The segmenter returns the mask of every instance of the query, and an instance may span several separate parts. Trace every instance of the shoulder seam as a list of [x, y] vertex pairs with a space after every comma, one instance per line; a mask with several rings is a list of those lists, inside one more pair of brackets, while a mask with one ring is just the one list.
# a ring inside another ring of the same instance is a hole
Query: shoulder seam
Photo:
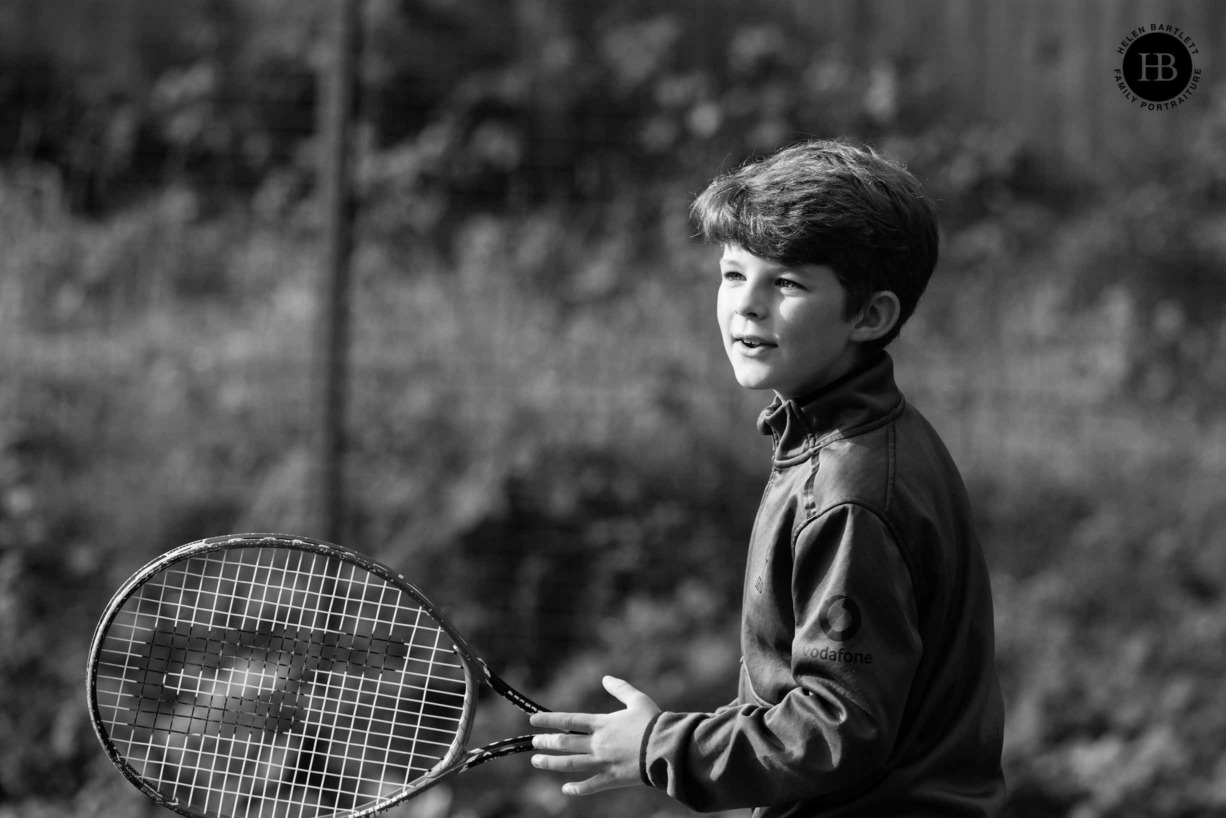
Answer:
[[920, 575], [909, 553], [902, 545], [902, 538], [886, 513], [867, 502], [860, 500], [841, 500], [825, 507], [807, 518], [796, 529], [791, 539], [790, 548], [793, 560], [795, 561], [797, 544], [804, 531], [813, 523], [833, 511], [845, 507], [859, 507], [873, 515], [884, 525], [890, 536], [892, 542], [907, 568], [913, 588], [918, 596], [920, 588], [919, 581]]

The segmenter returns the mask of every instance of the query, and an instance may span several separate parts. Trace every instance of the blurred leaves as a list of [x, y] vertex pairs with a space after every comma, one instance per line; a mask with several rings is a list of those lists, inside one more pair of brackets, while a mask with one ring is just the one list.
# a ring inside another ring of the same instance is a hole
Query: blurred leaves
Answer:
[[[688, 199], [717, 169], [805, 134], [848, 134], [905, 159], [937, 199], [943, 226], [941, 268], [900, 345], [917, 404], [945, 431], [968, 475], [997, 591], [998, 651], [1008, 702], [1009, 817], [1213, 816], [1226, 809], [1221, 748], [1226, 726], [1218, 701], [1226, 628], [1226, 547], [1219, 493], [1224, 469], [1226, 196], [1226, 96], [1208, 85], [1186, 165], [1128, 171], [1094, 183], [1047, 164], [1011, 129], [960, 111], [926, 65], [905, 53], [849, 48], [796, 3], [765, 2], [749, 20], [735, 0], [689, 4], [366, 0], [357, 166], [361, 232], [355, 258], [355, 361], [350, 438], [351, 543], [420, 578], [493, 662], [553, 707], [611, 708], [599, 676], [621, 674], [671, 708], [714, 708], [734, 696], [741, 553], [768, 464], [751, 422], [760, 397], [732, 393], [710, 319], [711, 259], [689, 243]], [[176, 543], [241, 527], [296, 529], [309, 515], [313, 283], [320, 259], [314, 191], [316, 77], [329, 58], [319, 4], [280, 0], [132, 0], [132, 40], [89, 71], [34, 39], [5, 57], [0, 75], [0, 502], [0, 731], [0, 815], [137, 815], [143, 806], [98, 753], [77, 702], [88, 630], [111, 590], [144, 559]], [[681, 815], [659, 793], [637, 792], [574, 803], [557, 795], [558, 781], [511, 761], [475, 770], [473, 782], [406, 809], [408, 815]], [[523, 730], [522, 719], [490, 702], [490, 732]]]

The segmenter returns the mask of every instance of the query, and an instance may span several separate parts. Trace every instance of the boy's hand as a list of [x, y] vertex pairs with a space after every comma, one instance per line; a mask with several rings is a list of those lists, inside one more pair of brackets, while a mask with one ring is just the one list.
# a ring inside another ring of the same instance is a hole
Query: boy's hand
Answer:
[[563, 772], [589, 772], [595, 774], [585, 780], [564, 784], [562, 792], [569, 795], [584, 795], [640, 783], [639, 758], [644, 730], [660, 709], [648, 696], [622, 680], [607, 676], [602, 680], [606, 690], [626, 705], [625, 709], [607, 714], [559, 713], [545, 712], [534, 714], [529, 721], [534, 726], [571, 732], [537, 735], [533, 743], [534, 748], [564, 753], [560, 755], [533, 755], [532, 764], [541, 769]]

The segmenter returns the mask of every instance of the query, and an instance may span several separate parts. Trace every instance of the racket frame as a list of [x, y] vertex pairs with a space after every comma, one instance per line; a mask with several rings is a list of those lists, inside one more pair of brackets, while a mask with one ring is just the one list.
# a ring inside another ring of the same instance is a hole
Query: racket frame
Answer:
[[206, 818], [204, 814], [180, 804], [176, 798], [152, 785], [128, 761], [111, 740], [98, 706], [96, 681], [105, 637], [125, 603], [146, 583], [173, 565], [199, 555], [240, 548], [280, 548], [339, 558], [381, 578], [412, 598], [440, 627], [453, 644], [465, 677], [464, 705], [456, 734], [448, 751], [429, 771], [409, 782], [401, 791], [370, 806], [346, 814], [346, 818], [364, 818], [395, 806], [435, 785], [447, 777], [500, 757], [532, 749], [532, 734], [500, 740], [471, 750], [465, 749], [472, 730], [479, 686], [487, 686], [527, 714], [547, 710], [512, 687], [493, 673], [433, 602], [399, 572], [355, 550], [313, 538], [277, 533], [246, 533], [210, 537], [179, 546], [149, 561], [120, 586], [108, 603], [94, 633], [87, 664], [87, 698], [94, 731], [113, 764], [151, 800], [188, 818]]

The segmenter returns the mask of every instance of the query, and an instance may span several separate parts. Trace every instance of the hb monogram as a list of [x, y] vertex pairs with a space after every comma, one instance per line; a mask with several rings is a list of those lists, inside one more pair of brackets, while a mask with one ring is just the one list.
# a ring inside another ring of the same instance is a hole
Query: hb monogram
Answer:
[[[1175, 55], [1168, 52], [1153, 53], [1149, 52], [1144, 52], [1137, 55], [1140, 59], [1140, 74], [1137, 81], [1149, 82], [1156, 81], [1167, 82], [1175, 80], [1178, 74]], [[1156, 76], [1150, 76], [1151, 69], [1155, 72]]]

